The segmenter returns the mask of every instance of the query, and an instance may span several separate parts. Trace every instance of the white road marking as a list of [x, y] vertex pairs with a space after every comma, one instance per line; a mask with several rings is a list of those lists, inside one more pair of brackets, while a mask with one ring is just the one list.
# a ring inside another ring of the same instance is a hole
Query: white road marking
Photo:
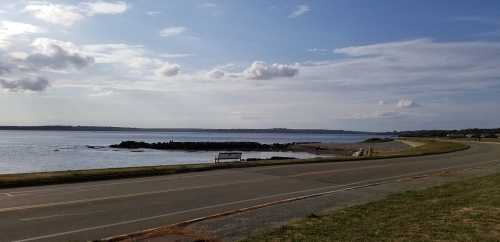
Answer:
[[376, 165], [360, 167], [350, 168], [339, 169], [335, 169], [319, 171], [315, 171], [299, 173], [291, 175], [285, 176], [288, 177], [292, 178], [295, 177], [299, 177], [313, 175], [318, 175], [325, 174], [342, 172], [349, 171], [361, 170], [370, 169], [387, 167], [391, 166], [402, 165], [408, 165], [406, 164], [386, 164], [384, 165]]
[[[250, 202], [280, 196], [284, 196], [293, 194], [302, 193], [334, 188], [344, 187], [344, 188], [307, 195], [285, 199], [287, 201], [292, 201], [309, 197], [315, 197], [325, 195], [333, 194], [358, 188], [362, 188], [370, 186], [379, 185], [387, 182], [393, 180], [422, 174], [455, 169], [463, 167], [471, 167], [471, 165], [460, 165], [462, 166], [457, 166], [439, 169], [435, 169], [419, 172], [409, 173], [397, 176], [387, 177], [383, 178], [360, 181], [343, 185], [335, 185], [284, 193], [265, 196], [249, 199], [230, 202], [184, 210], [147, 217], [124, 221], [114, 223], [95, 226], [62, 232], [50, 234], [13, 241], [14, 242], [24, 242], [58, 237], [66, 235], [84, 232], [111, 227], [128, 224], [152, 220], [160, 218], [192, 212], [198, 211], [206, 209], [210, 209], [233, 205], [241, 203]], [[500, 162], [497, 160], [483, 162], [474, 164], [474, 166], [485, 163]], [[367, 183], [369, 184], [359, 185], [357, 184]], [[260, 206], [258, 204], [254, 207]]]
[[49, 215], [45, 216], [33, 217], [28, 218], [24, 218], [18, 219], [21, 221], [26, 222], [38, 220], [42, 220], [59, 217], [74, 216], [79, 216], [92, 214], [99, 213], [97, 212], [91, 212], [89, 213], [75, 213], [57, 214]]
[[24, 242], [57, 237], [76, 233], [89, 231], [99, 229], [128, 224], [146, 221], [176, 215], [208, 209], [210, 209], [227, 206], [248, 202], [271, 198], [279, 196], [283, 196], [305, 192], [337, 187], [343, 187], [338, 185], [331, 186], [311, 189], [286, 193], [277, 194], [249, 199], [230, 202], [214, 205], [189, 209], [168, 213], [147, 217], [125, 221], [114, 223], [102, 225], [95, 226], [74, 230], [64, 232], [56, 233], [18, 240], [12, 242]]
[[136, 178], [126, 178], [129, 179], [134, 179], [129, 181], [110, 182], [102, 181], [96, 181], [99, 182], [107, 182], [100, 184], [84, 185], [72, 186], [68, 187], [68, 184], [55, 185], [58, 186], [64, 186], [62, 187], [50, 188], [38, 189], [14, 191], [7, 192], [10, 194], [20, 195], [22, 194], [31, 193], [52, 192], [52, 191], [56, 192], [69, 190], [72, 191], [81, 191], [89, 188], [93, 188], [109, 186], [129, 184], [138, 183], [153, 182], [173, 180], [193, 178], [208, 176], [211, 176], [215, 174], [201, 174], [199, 175], [186, 175], [180, 176], [158, 177], [146, 179]]
[[[0, 194], [4, 194], [10, 197], [15, 197], [11, 194], [17, 194], [14, 196], [30, 195], [27, 193], [35, 193], [51, 191], [58, 192], [58, 193], [65, 192], [72, 192], [91, 191], [104, 186], [109, 186], [126, 184], [133, 183], [149, 182], [156, 181], [173, 180], [175, 179], [164, 178], [162, 179], [153, 179], [137, 181], [118, 182], [87, 186], [83, 187], [71, 187], [59, 189], [56, 188], [52, 189], [43, 189], [23, 191], [14, 192], [6, 193], [0, 193]], [[290, 178], [303, 176], [315, 174], [331, 173], [354, 170], [376, 168], [392, 166], [395, 164], [387, 164], [385, 165], [377, 165], [361, 167], [327, 170], [329, 171], [309, 172], [301, 173], [285, 176]], [[204, 175], [197, 175], [186, 177], [182, 178], [193, 178], [214, 175], [212, 174], [208, 174]]]
[[[8, 212], [13, 211], [56, 206], [67, 205], [92, 202], [109, 200], [116, 199], [136, 197], [147, 195], [153, 195], [173, 192], [191, 190], [202, 189], [235, 185], [248, 183], [269, 181], [270, 180], [277, 180], [285, 177], [279, 177], [265, 178], [253, 179], [242, 181], [230, 183], [221, 183], [209, 185], [204, 185], [162, 190], [153, 191], [127, 194], [111, 196], [108, 196], [93, 198], [49, 203], [30, 205], [18, 206], [14, 207], [0, 208], [0, 212]], [[407, 176], [411, 174], [421, 174], [427, 172], [432, 172], [435, 170], [439, 171], [462, 167], [467, 167], [471, 165], [467, 164], [466, 165], [456, 166], [446, 168], [442, 168], [420, 172], [403, 174], [402, 177]], [[291, 178], [301, 176], [302, 173], [297, 174], [286, 176]], [[496, 160], [492, 161], [489, 161], [477, 163], [475, 165], [486, 163], [495, 162]], [[336, 170], [332, 170], [333, 173]], [[302, 174], [310, 175], [306, 173]], [[401, 177], [400, 175], [395, 177]], [[358, 169], [362, 169], [361, 167]]]
[[[48, 192], [55, 191], [53, 192], [65, 191], [72, 192], [87, 191], [96, 190], [94, 188], [109, 186], [148, 182], [163, 181], [183, 179], [194, 178], [215, 175], [213, 174], [184, 175], [180, 174], [179, 175], [166, 177], [140, 178], [126, 178], [133, 180], [125, 181], [114, 182], [98, 181], [99, 182], [106, 182], [101, 184], [82, 185], [67, 187], [67, 184], [57, 185], [58, 186], [65, 186], [63, 187], [50, 188], [40, 189], [24, 190], [16, 191], [16, 190], [9, 192], [0, 194], [10, 197], [25, 195], [28, 193], [37, 193]], [[278, 166], [274, 167], [261, 167], [263, 168], [255, 167], [249, 169], [262, 170], [267, 170], [283, 168], [283, 166]], [[500, 145], [500, 143], [496, 142], [486, 142], [468, 141], [474, 143], [483, 143]], [[324, 165], [324, 163], [314, 163], [310, 164], [295, 164], [298, 165], [319, 165], [317, 166]], [[356, 163], [361, 163], [367, 161], [350, 161], [351, 164]], [[228, 172], [226, 171], [219, 171], [220, 172]], [[215, 170], [212, 172], [216, 172]], [[230, 172], [233, 173], [233, 171]]]
[[241, 184], [256, 182], [263, 182], [271, 180], [276, 180], [280, 177], [272, 177], [274, 178], [254, 179], [229, 183], [221, 183], [209, 185], [205, 185], [186, 187], [182, 188], [161, 190], [145, 192], [119, 195], [112, 196], [108, 196], [93, 198], [76, 200], [59, 202], [47, 203], [31, 205], [19, 206], [14, 207], [0, 208], [0, 212], [6, 212], [29, 209], [50, 207], [54, 206], [67, 205], [92, 202], [108, 200], [126, 198], [137, 197], [147, 195], [151, 195], [182, 191], [199, 189], [203, 189], [227, 186]]

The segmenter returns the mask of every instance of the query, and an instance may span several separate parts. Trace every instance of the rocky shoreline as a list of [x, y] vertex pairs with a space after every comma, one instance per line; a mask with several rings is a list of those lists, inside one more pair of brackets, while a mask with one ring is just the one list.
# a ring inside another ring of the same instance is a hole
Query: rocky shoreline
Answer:
[[174, 142], [176, 141], [164, 142], [150, 143], [138, 141], [123, 141], [119, 144], [115, 144], [110, 146], [111, 148], [134, 149], [141, 149], [172, 150], [202, 151], [291, 151], [293, 146], [296, 145], [293, 143], [286, 143], [282, 144], [278, 143], [272, 144], [263, 144], [255, 142]]

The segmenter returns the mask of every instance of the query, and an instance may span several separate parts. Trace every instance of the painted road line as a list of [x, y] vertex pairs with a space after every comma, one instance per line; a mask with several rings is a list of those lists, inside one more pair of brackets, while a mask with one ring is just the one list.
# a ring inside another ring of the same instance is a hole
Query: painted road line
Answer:
[[143, 196], [148, 195], [152, 195], [183, 191], [201, 189], [213, 188], [241, 184], [256, 182], [265, 182], [271, 180], [276, 180], [280, 178], [274, 176], [273, 178], [261, 179], [255, 179], [237, 182], [227, 183], [221, 183], [213, 185], [206, 185], [187, 187], [182, 188], [161, 190], [146, 192], [127, 194], [111, 196], [107, 196], [94, 198], [74, 200], [68, 201], [48, 203], [31, 205], [20, 206], [4, 208], [0, 208], [0, 212], [6, 212], [39, 208], [51, 207], [55, 206], [68, 205], [84, 203], [117, 199], [129, 198]]
[[200, 217], [188, 220], [181, 222], [149, 229], [128, 234], [110, 237], [102, 239], [96, 241], [121, 241], [127, 239], [132, 239], [139, 236], [144, 235], [169, 228], [182, 227], [199, 222], [221, 217], [227, 216], [254, 210], [263, 208], [275, 205], [297, 201], [315, 197], [324, 196], [340, 192], [358, 189], [375, 186], [383, 184], [384, 183], [372, 183], [374, 184], [360, 185], [362, 186], [349, 187], [341, 189], [330, 191], [301, 196], [284, 199], [260, 204], [254, 206], [231, 210], [220, 213], [213, 214], [208, 216]]
[[[202, 217], [197, 218], [177, 223], [144, 230], [128, 234], [121, 235], [105, 238], [97, 241], [108, 242], [113, 242], [136, 238], [140, 236], [144, 236], [152, 233], [159, 232], [163, 231], [169, 228], [184, 227], [195, 223], [217, 218], [223, 217], [236, 214], [254, 210], [271, 206], [286, 203], [317, 197], [325, 196], [333, 194], [344, 191], [354, 190], [359, 189], [376, 186], [393, 182], [397, 182], [400, 180], [393, 180], [389, 179], [389, 180], [373, 183], [348, 187], [342, 189], [331, 191], [323, 192], [302, 196], [280, 200], [272, 202], [265, 203], [245, 208], [237, 209]], [[483, 163], [500, 162], [500, 161], [490, 161]], [[419, 177], [430, 176], [428, 175], [420, 175]]]
[[[349, 171], [361, 170], [370, 169], [380, 168], [394, 166], [399, 164], [386, 164], [387, 165], [378, 165], [359, 167], [352, 168], [336, 169], [326, 170], [320, 171], [316, 171], [300, 173], [295, 174], [286, 176], [287, 177], [293, 178], [294, 177], [300, 177], [313, 175], [317, 175], [335, 173]], [[405, 164], [400, 164], [401, 165], [407, 165]]]
[[195, 178], [215, 175], [213, 174], [201, 174], [199, 175], [188, 175], [178, 176], [172, 177], [174, 176], [164, 177], [160, 178], [160, 177], [146, 179], [136, 178], [125, 178], [128, 179], [132, 179], [134, 180], [116, 182], [96, 181], [97, 182], [106, 182], [101, 184], [84, 185], [72, 186], [67, 188], [68, 184], [52, 185], [59, 187], [53, 188], [34, 189], [28, 190], [22, 190], [18, 191], [14, 190], [7, 193], [17, 195], [23, 195], [26, 193], [28, 193], [53, 192], [51, 191], [57, 192], [69, 190], [74, 190], [75, 192], [82, 191], [88, 188], [95, 188], [109, 186], [130, 184], [137, 183], [154, 182], [174, 180], [184, 179]]
[[[191, 190], [213, 188], [220, 187], [256, 182], [263, 182], [271, 180], [278, 180], [283, 177], [272, 177], [274, 178], [258, 179], [253, 179], [244, 181], [229, 183], [221, 183], [213, 185], [205, 185], [188, 187], [182, 188], [161, 190], [155, 191], [136, 193], [103, 197], [84, 199], [68, 201], [48, 203], [31, 205], [20, 206], [4, 208], [0, 208], [0, 212], [6, 212], [39, 208], [51, 207], [55, 206], [70, 205], [83, 203], [103, 201], [107, 200], [129, 198], [143, 196], [148, 195], [152, 195]], [[464, 167], [468, 167], [471, 165], [467, 164], [468, 165], [455, 166], [453, 167], [436, 169], [412, 173], [408, 173], [401, 175], [387, 178], [383, 178], [371, 179], [373, 180], [388, 179], [392, 179], [400, 177], [406, 177], [406, 176], [422, 174], [431, 172], [440, 171], [457, 168]], [[476, 165], [479, 164], [491, 162], [492, 161], [487, 161], [489, 162], [476, 163]], [[366, 181], [360, 181], [363, 182], [368, 182]]]
[[18, 219], [21, 221], [26, 222], [39, 220], [43, 220], [60, 217], [74, 216], [78, 216], [94, 214], [102, 212], [103, 211], [92, 211], [94, 212], [82, 213], [72, 213], [56, 214], [44, 216], [34, 217], [24, 218]]
[[201, 207], [162, 214], [154, 216], [147, 217], [124, 221], [108, 224], [89, 227], [74, 230], [51, 234], [28, 238], [19, 240], [15, 240], [14, 242], [22, 242], [53, 238], [71, 234], [90, 231], [100, 229], [129, 224], [146, 221], [177, 215], [209, 209], [211, 209], [233, 205], [247, 202], [251, 202], [266, 199], [273, 198], [279, 196], [283, 196], [295, 194], [303, 192], [313, 191], [327, 188], [340, 187], [338, 186], [329, 186], [327, 187], [317, 188], [300, 191], [285, 193], [259, 197], [255, 198], [236, 201]]
[[[410, 173], [402, 175], [378, 179], [379, 181], [366, 184], [358, 185], [364, 182], [377, 180], [375, 179], [360, 181], [344, 185], [337, 185], [324, 187], [291, 192], [287, 193], [278, 194], [243, 200], [230, 202], [214, 205], [172, 212], [149, 217], [141, 218], [114, 223], [83, 228], [74, 230], [28, 238], [20, 240], [16, 240], [15, 242], [24, 242], [58, 237], [78, 233], [124, 225], [141, 222], [177, 215], [209, 209], [218, 208], [248, 202], [256, 201], [275, 197], [322, 190], [320, 189], [337, 188], [333, 190], [295, 197], [289, 198], [282, 200], [257, 205], [247, 208], [237, 209], [232, 211], [241, 212], [248, 211], [248, 209], [255, 209], [262, 208], [259, 206], [270, 206], [282, 203], [289, 202], [333, 194], [340, 192], [369, 187], [383, 184], [391, 182], [397, 182], [397, 179], [414, 176], [420, 174], [456, 169], [464, 166], [458, 166], [456, 167], [441, 169], [435, 169], [422, 172]], [[174, 224], [168, 226], [177, 226], [185, 224], [188, 224], [212, 218], [215, 216], [221, 216], [221, 214], [226, 214], [230, 211], [221, 213], [200, 218], [193, 219]], [[485, 163], [498, 162], [497, 160], [480, 163]], [[140, 231], [132, 234], [143, 233], [143, 231]], [[476, 167], [479, 164], [475, 164]], [[163, 225], [161, 228], [165, 228]]]
[[[153, 182], [158, 181], [175, 180], [179, 178], [172, 179], [168, 178], [164, 178], [162, 179], [153, 179], [138, 181], [134, 181], [116, 182], [103, 184], [93, 185], [81, 187], [72, 187], [48, 189], [42, 189], [23, 191], [17, 191], [6, 193], [0, 193], [0, 194], [4, 194], [10, 197], [16, 196], [24, 196], [29, 195], [33, 193], [50, 192], [59, 192], [57, 193], [65, 192], [69, 192], [94, 191], [101, 187], [127, 184], [134, 183]], [[388, 164], [386, 165], [378, 165], [361, 167], [340, 169], [335, 169], [326, 171], [312, 172], [301, 173], [285, 176], [291, 178], [310, 175], [348, 171], [354, 170], [376, 168], [392, 166], [395, 164]], [[194, 178], [206, 176], [211, 176], [214, 174], [207, 174], [205, 175], [197, 175], [186, 177], [182, 178]]]

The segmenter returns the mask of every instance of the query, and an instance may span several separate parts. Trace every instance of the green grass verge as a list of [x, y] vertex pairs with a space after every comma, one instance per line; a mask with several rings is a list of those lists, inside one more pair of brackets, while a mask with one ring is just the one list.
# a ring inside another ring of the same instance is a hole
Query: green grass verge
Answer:
[[281, 165], [315, 163], [326, 162], [344, 162], [358, 160], [365, 160], [391, 158], [425, 155], [445, 153], [467, 149], [468, 146], [460, 143], [452, 142], [445, 142], [430, 140], [425, 140], [425, 145], [414, 148], [410, 148], [399, 153], [385, 154], [381, 154], [371, 157], [354, 158], [350, 157], [336, 158], [322, 158], [298, 160], [264, 160], [248, 162], [235, 162], [221, 163], [216, 165], [207, 163], [203, 164], [175, 165], [152, 166], [119, 168], [99, 169], [50, 172], [15, 174], [0, 175], [0, 188], [45, 185], [103, 180], [152, 176], [205, 171], [209, 170], [252, 167], [261, 166]]
[[406, 192], [396, 195], [389, 196], [387, 199], [336, 211], [327, 215], [320, 216], [312, 215], [305, 219], [293, 222], [277, 230], [247, 239], [246, 242], [261, 241], [382, 241], [500, 241], [500, 174], [490, 176], [463, 181], [419, 191]]

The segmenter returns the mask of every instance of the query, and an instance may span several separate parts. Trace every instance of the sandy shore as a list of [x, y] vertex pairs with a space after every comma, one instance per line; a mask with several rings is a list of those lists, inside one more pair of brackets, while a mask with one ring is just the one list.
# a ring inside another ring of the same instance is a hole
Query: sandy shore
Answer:
[[387, 154], [400, 152], [404, 150], [414, 146], [398, 141], [389, 141], [391, 142], [375, 143], [322, 143], [300, 144], [294, 146], [295, 151], [309, 152], [321, 155], [349, 156], [354, 152], [360, 149], [367, 149], [371, 146], [375, 154]]

